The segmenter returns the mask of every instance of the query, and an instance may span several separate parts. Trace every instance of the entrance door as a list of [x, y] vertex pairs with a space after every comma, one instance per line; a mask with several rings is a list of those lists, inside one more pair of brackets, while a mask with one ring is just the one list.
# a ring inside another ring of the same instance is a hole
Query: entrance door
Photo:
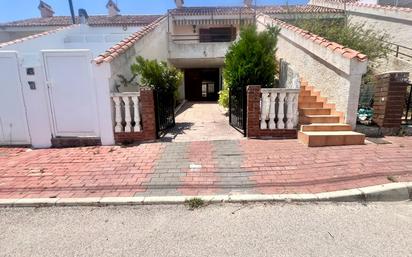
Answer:
[[57, 51], [44, 51], [43, 56], [49, 93], [53, 128], [55, 137], [90, 136], [95, 137], [99, 136], [97, 113], [96, 94], [92, 78], [91, 60], [92, 56], [89, 50], [77, 50], [73, 51], [67, 50]]
[[218, 97], [219, 85], [219, 78], [220, 74], [218, 68], [214, 69], [185, 69], [184, 73], [185, 75], [185, 95], [187, 100], [192, 101], [217, 101]]
[[20, 77], [18, 58], [16, 52], [0, 52], [0, 86], [1, 90], [0, 97], [0, 145], [27, 144], [31, 144], [30, 139], [27, 121], [25, 105], [22, 92], [22, 83]]

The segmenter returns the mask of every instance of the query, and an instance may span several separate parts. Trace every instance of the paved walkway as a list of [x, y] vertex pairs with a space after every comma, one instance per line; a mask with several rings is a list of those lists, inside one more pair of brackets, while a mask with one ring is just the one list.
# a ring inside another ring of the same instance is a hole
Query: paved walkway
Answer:
[[163, 141], [183, 142], [198, 141], [223, 140], [235, 140], [243, 138], [242, 134], [234, 129], [229, 124], [228, 118], [216, 102], [186, 102], [176, 116], [176, 126], [172, 129], [163, 137]]
[[95, 147], [30, 150], [22, 148], [0, 148], [0, 198], [78, 197], [109, 196], [174, 195], [198, 195], [232, 193], [314, 193], [355, 188], [387, 183], [394, 181], [412, 181], [412, 137], [389, 137], [390, 144], [378, 144], [370, 143], [360, 146], [309, 148], [293, 140], [242, 140], [208, 141], [145, 144], [131, 147]]

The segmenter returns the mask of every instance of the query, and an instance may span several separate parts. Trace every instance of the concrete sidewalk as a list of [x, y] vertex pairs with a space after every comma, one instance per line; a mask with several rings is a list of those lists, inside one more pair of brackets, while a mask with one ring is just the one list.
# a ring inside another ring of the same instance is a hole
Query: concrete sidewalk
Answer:
[[393, 143], [379, 145], [371, 143], [360, 146], [309, 148], [300, 144], [295, 140], [239, 140], [144, 144], [130, 147], [95, 147], [33, 150], [21, 148], [0, 148], [0, 199], [44, 198], [122, 197], [143, 196], [175, 196], [260, 194], [293, 194], [297, 193], [312, 194], [384, 184], [396, 181], [401, 182], [412, 182], [412, 137], [391, 137], [386, 139]]

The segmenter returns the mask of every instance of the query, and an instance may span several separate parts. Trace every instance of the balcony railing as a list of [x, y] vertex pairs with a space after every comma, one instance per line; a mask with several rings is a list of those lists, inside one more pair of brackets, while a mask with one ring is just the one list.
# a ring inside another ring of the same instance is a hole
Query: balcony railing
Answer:
[[113, 104], [114, 110], [115, 119], [114, 126], [114, 130], [116, 133], [127, 132], [139, 132], [142, 130], [141, 123], [141, 119], [140, 108], [139, 104], [140, 92], [126, 92], [124, 93], [112, 93], [111, 97], [113, 101], [114, 105]]
[[298, 123], [298, 103], [299, 89], [273, 88], [262, 88], [261, 91], [261, 106], [260, 129], [292, 129], [296, 127]]
[[215, 34], [210, 33], [206, 34], [177, 34], [171, 35], [172, 40], [176, 43], [218, 43], [231, 42], [235, 40], [236, 39], [236, 35], [228, 34]]

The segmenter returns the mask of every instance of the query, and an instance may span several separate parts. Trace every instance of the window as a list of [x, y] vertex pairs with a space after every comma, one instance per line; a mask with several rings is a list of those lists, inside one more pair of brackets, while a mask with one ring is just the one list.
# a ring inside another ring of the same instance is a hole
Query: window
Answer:
[[235, 40], [236, 36], [236, 28], [234, 27], [225, 27], [221, 28], [213, 28], [199, 29], [199, 36], [200, 42], [230, 42]]

